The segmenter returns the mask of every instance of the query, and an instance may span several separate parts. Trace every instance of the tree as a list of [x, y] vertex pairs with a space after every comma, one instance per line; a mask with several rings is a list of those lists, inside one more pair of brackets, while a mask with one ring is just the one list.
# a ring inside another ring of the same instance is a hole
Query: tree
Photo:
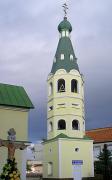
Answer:
[[4, 164], [3, 171], [0, 177], [1, 179], [2, 180], [20, 180], [20, 173], [17, 168], [17, 163], [15, 162], [15, 158], [12, 160], [8, 159], [6, 164], [5, 165]]
[[111, 152], [107, 149], [107, 145], [105, 143], [104, 146], [102, 153], [101, 151], [98, 157], [99, 161], [96, 161], [95, 164], [95, 172], [98, 174], [102, 174], [103, 175], [103, 179], [106, 180], [111, 180], [112, 174], [112, 156]]

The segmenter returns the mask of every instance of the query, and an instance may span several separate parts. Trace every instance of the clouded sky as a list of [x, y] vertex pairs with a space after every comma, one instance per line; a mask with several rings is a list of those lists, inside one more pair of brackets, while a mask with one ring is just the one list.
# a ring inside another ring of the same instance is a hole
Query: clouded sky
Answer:
[[[35, 110], [31, 110], [29, 118], [29, 140], [34, 141], [46, 137], [47, 95], [47, 87], [46, 80], [52, 66], [53, 58], [54, 57], [59, 37], [57, 27], [60, 22], [63, 18], [63, 12], [61, 7], [65, 0], [18, 0], [1, 0], [0, 3], [0, 82], [4, 83], [20, 85], [23, 85], [35, 106]], [[112, 53], [112, 0], [69, 0], [69, 9], [68, 18], [73, 27], [72, 36], [72, 41], [80, 69], [80, 71], [84, 74], [85, 80], [85, 98], [86, 120], [86, 129], [90, 129], [99, 127], [112, 126]]]

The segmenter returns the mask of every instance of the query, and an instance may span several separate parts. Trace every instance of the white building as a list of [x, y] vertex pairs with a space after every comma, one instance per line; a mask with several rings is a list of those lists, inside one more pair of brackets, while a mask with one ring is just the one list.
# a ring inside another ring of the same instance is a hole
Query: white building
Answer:
[[107, 144], [107, 148], [111, 151], [112, 154], [112, 127], [107, 127], [105, 128], [100, 128], [87, 131], [86, 130], [86, 135], [93, 139], [94, 140], [94, 144], [93, 148], [94, 152], [94, 161], [98, 160], [98, 158], [97, 158], [100, 153], [103, 149], [104, 148], [104, 144]]
[[31, 164], [31, 169], [33, 173], [43, 174], [42, 173], [42, 168], [43, 154], [43, 146], [41, 141], [39, 141], [35, 144], [30, 144], [32, 145], [28, 147], [27, 150], [27, 162], [30, 166]]

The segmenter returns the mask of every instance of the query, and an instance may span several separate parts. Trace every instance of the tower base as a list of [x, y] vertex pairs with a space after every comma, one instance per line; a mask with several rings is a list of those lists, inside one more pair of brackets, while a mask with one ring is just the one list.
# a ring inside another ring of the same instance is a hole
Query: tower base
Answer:
[[77, 172], [79, 172], [79, 176], [81, 176], [81, 178], [88, 178], [94, 177], [94, 172], [93, 153], [93, 141], [86, 137], [82, 138], [70, 138], [72, 137], [64, 138], [59, 138], [59, 135], [58, 138], [54, 138], [45, 142], [44, 143], [44, 153], [43, 172], [43, 179], [48, 180], [48, 179], [55, 180], [59, 179], [62, 180], [71, 180], [78, 175]]

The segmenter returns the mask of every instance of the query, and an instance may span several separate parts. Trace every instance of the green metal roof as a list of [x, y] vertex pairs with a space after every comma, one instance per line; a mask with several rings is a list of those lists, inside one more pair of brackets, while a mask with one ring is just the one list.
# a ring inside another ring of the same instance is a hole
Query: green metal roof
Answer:
[[[77, 59], [75, 55], [71, 40], [70, 39], [69, 37], [61, 37], [58, 44], [57, 50], [55, 56], [55, 62], [54, 60], [52, 68], [51, 73], [55, 74], [56, 71], [60, 69], [64, 69], [68, 72], [70, 72], [70, 70], [74, 69], [79, 71], [79, 68], [77, 63]], [[64, 54], [64, 60], [61, 60], [61, 54]], [[73, 60], [70, 60], [70, 55], [73, 55]]]
[[23, 87], [19, 86], [4, 84], [0, 83], [0, 105], [7, 106], [19, 107], [24, 108], [34, 108], [34, 107], [26, 92]]
[[72, 27], [70, 23], [67, 19], [67, 17], [64, 17], [64, 20], [59, 24], [58, 29], [60, 33], [62, 30], [68, 30], [70, 33], [72, 31]]
[[92, 140], [90, 137], [86, 136], [85, 136], [82, 138], [80, 138], [70, 137], [62, 133], [60, 134], [55, 137], [51, 139], [45, 140], [44, 143], [56, 140], [60, 138], [65, 139], [72, 139], [77, 140], [75, 139], [82, 140]]

